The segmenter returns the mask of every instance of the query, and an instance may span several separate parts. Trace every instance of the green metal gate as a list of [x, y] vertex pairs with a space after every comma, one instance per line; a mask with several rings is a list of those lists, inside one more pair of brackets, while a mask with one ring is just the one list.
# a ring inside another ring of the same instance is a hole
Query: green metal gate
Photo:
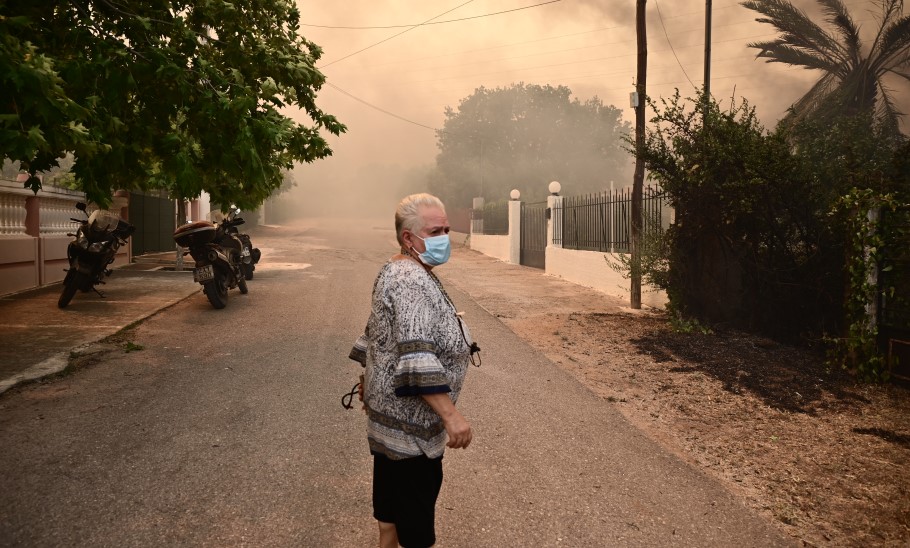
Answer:
[[132, 237], [132, 254], [137, 255], [153, 252], [173, 251], [175, 247], [173, 236], [176, 226], [176, 214], [175, 201], [167, 197], [167, 192], [142, 192], [134, 191], [130, 193], [129, 214], [129, 222], [137, 227]]

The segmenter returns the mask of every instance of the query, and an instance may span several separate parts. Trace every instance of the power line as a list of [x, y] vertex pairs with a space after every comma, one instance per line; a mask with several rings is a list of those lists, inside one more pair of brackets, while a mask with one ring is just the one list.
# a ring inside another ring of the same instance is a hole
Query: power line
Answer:
[[659, 18], [660, 23], [671, 51], [672, 51], [673, 55], [686, 78], [692, 86], [693, 88], [697, 89], [697, 87], [691, 80], [686, 71], [684, 67], [680, 61], [672, 44], [670, 40], [669, 35], [667, 31], [659, 5], [656, 0], [655, 0], [655, 4]]
[[[333, 84], [327, 82], [328, 85], [351, 98], [371, 108], [387, 115], [416, 126], [435, 131], [444, 131], [409, 119], [382, 108], [360, 98], [344, 90]], [[618, 55], [620, 56], [604, 57], [582, 61], [546, 65], [501, 71], [492, 72], [470, 75], [473, 76], [487, 76], [491, 75], [543, 68], [548, 68], [588, 62], [598, 61], [623, 57], [627, 57], [629, 55]], [[606, 27], [606, 28], [559, 36], [546, 38], [530, 41], [503, 45], [471, 51], [483, 51], [491, 49], [496, 49], [509, 46], [555, 39], [559, 38], [608, 30], [620, 27]], [[670, 41], [659, 6], [657, 6], [658, 12], [664, 32], [667, 37], [668, 44], [672, 52], [690, 85], [695, 87], [685, 70], [679, 59], [675, 49]], [[716, 41], [716, 43], [740, 41], [756, 38], [777, 35], [777, 32], [748, 36]], [[462, 78], [466, 76], [455, 76], [413, 83], [431, 83]], [[715, 77], [714, 80], [722, 80], [747, 76], [752, 73], [747, 73], [725, 76]], [[663, 82], [654, 84], [655, 87], [662, 87], [683, 83], [683, 81], [675, 82]], [[589, 78], [601, 76], [597, 74], [586, 75], [573, 77], [562, 77], [563, 80], [568, 79]], [[702, 44], [694, 44], [689, 46], [685, 46], [680, 49], [687, 49], [695, 47], [701, 47]], [[603, 91], [612, 91], [626, 88], [608, 88]], [[724, 26], [734, 26], [745, 23], [732, 23]], [[385, 41], [404, 33], [399, 33], [383, 41]], [[789, 72], [798, 69], [792, 68], [782, 72]], [[444, 13], [448, 13], [462, 6], [459, 6]], [[435, 57], [428, 57], [423, 59], [430, 59]], [[573, 48], [576, 49], [586, 49], [584, 48]], [[561, 51], [571, 51], [569, 50], [558, 50]], [[735, 58], [730, 58], [730, 60], [735, 60]], [[665, 50], [655, 50], [658, 51], [667, 51]], [[605, 73], [608, 74], [617, 74], [615, 73]], [[457, 55], [455, 54], [446, 54], [449, 55]], [[438, 17], [445, 14], [440, 14]], [[355, 52], [353, 55], [360, 52]], [[436, 57], [442, 57], [443, 55]], [[335, 62], [342, 60], [343, 58]]]
[[436, 128], [414, 121], [377, 106], [362, 99], [333, 84], [329, 82], [326, 82], [327, 85], [349, 97], [373, 109], [400, 120], [417, 126], [435, 131], [441, 131]]
[[[438, 55], [416, 58], [408, 60], [398, 60], [381, 63], [372, 64], [371, 67], [379, 67], [398, 64], [409, 64], [417, 62], [472, 53], [476, 53], [541, 42], [599, 32], [624, 28], [621, 24], [610, 27], [604, 27], [587, 31], [554, 36], [550, 37], [518, 42], [514, 42], [500, 45], [457, 52], [452, 52]], [[573, 50], [554, 50], [554, 52], [569, 51]], [[599, 46], [590, 46], [594, 48]], [[530, 54], [534, 56], [539, 54]]]
[[424, 25], [435, 19], [436, 19], [446, 14], [456, 10], [474, 1], [472, 0], [467, 0], [467, 1], [455, 7], [429, 19], [417, 25], [411, 27], [380, 41], [332, 62], [319, 67], [320, 70], [358, 54], [390, 40], [414, 29]]
[[[330, 82], [326, 82], [327, 85], [356, 101], [361, 103], [377, 111], [397, 119], [416, 126], [436, 132], [441, 132], [446, 133], [445, 130], [426, 125], [397, 114], [378, 106], [358, 97]], [[617, 71], [612, 73], [591, 74], [578, 77], [563, 77], [562, 80], [600, 77], [619, 73]], [[725, 76], [716, 77], [712, 80], [722, 80], [752, 75], [752, 72]], [[685, 83], [681, 81], [653, 83], [652, 87], [663, 87]], [[801, 69], [794, 67], [774, 72], [794, 72]], [[625, 86], [614, 88], [607, 88], [602, 91], [614, 91], [628, 88]], [[731, 58], [727, 60], [733, 60], [736, 58]]]
[[[512, 73], [538, 69], [589, 63], [629, 57], [635, 57], [635, 52], [595, 58], [533, 66], [512, 68], [504, 70], [499, 70], [443, 77], [430, 80], [423, 80], [408, 83], [429, 83], [460, 79], [471, 77], [477, 77], [488, 76], [506, 73]], [[739, 41], [749, 39], [772, 36], [776, 35], [776, 33], [767, 33], [763, 34], [724, 40], [714, 41], [714, 43], [719, 43]], [[686, 46], [680, 49], [700, 48], [703, 44], [695, 44], [690, 46]], [[668, 51], [668, 48], [651, 50], [655, 53]]]
[[527, 6], [496, 12], [480, 15], [441, 21], [426, 22], [417, 24], [374, 26], [336, 26], [309, 24], [301, 23], [301, 26], [329, 29], [366, 30], [371, 29], [387, 29], [409, 27], [414, 27], [424, 25], [433, 25], [450, 23], [482, 18], [538, 7], [559, 2], [563, 0], [549, 0], [549, 1]]
[[[432, 56], [408, 59], [402, 59], [380, 63], [371, 64], [371, 68], [400, 64], [412, 65], [416, 62], [472, 53], [476, 53], [539, 42], [597, 32], [627, 28], [621, 24], [616, 26], [607, 27], [581, 32], [528, 41], [510, 43], [492, 47], [461, 51]], [[622, 40], [597, 45], [574, 48], [551, 50], [537, 53], [492, 59], [483, 59], [483, 61], [493, 61], [506, 60], [579, 50], [611, 45], [615, 45], [634, 42], [634, 40]], [[754, 21], [748, 21], [714, 26], [720, 28], [750, 23]], [[433, 70], [455, 66], [465, 66], [474, 63], [464, 63], [457, 65], [432, 66]], [[684, 31], [675, 32], [672, 37], [690, 32], [704, 30], [699, 28], [697, 29], [688, 29]], [[759, 37], [771, 36], [776, 33], [766, 33], [759, 35], [742, 37], [743, 40]], [[690, 46], [686, 46], [678, 49], [686, 49], [690, 47], [702, 47], [704, 42]], [[717, 44], [721, 41], [713, 41]], [[736, 41], [736, 39], [725, 41]]]
[[[530, 75], [530, 80], [546, 80], [563, 82], [569, 80], [613, 76], [627, 74], [633, 76], [634, 68], [629, 67], [606, 72], [602, 69], [591, 72], [555, 76], [551, 75], [536, 77]], [[403, 83], [409, 86], [421, 86], [427, 84], [441, 83], [445, 80], [453, 80], [457, 77], [447, 77], [438, 79], [397, 82], [392, 82], [375, 86], [375, 88], [385, 88], [399, 86]], [[730, 56], [716, 59], [716, 65], [723, 65], [733, 63], [742, 64], [743, 58], [739, 56]], [[540, 68], [552, 68], [548, 66], [541, 66], [537, 67], [529, 67], [525, 69], [508, 70], [486, 73], [479, 76], [493, 76], [515, 72], [524, 72], [524, 70], [534, 70]], [[419, 90], [413, 89], [411, 93], [438, 93], [439, 90]], [[671, 63], [666, 65], [660, 65], [649, 67], [653, 69], [666, 69], [675, 65]], [[476, 88], [476, 84], [465, 84]], [[457, 88], [447, 87], [449, 90]]]

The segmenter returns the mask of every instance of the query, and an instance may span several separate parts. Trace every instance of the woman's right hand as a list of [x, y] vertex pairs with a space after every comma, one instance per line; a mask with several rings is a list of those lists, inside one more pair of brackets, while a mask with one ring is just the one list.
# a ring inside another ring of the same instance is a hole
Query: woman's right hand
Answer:
[[467, 420], [456, 410], [448, 419], [443, 421], [449, 439], [446, 446], [454, 449], [461, 448], [467, 448], [471, 442], [473, 437], [473, 432], [471, 427]]
[[440, 416], [449, 439], [447, 443], [447, 447], [454, 448], [467, 448], [471, 442], [473, 437], [472, 428], [468, 422], [455, 406], [448, 394], [444, 393], [437, 394], [426, 394], [421, 396], [433, 409]]

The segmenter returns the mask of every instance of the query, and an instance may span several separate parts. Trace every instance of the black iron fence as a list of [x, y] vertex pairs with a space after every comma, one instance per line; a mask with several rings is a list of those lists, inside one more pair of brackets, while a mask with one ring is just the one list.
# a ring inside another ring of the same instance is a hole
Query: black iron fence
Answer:
[[472, 210], [472, 231], [477, 234], [496, 235], [508, 235], [509, 231], [508, 212], [508, 202], [492, 202], [484, 205], [482, 209], [476, 209]]
[[[567, 249], [622, 253], [630, 252], [632, 192], [630, 188], [624, 190], [563, 198], [562, 203], [553, 209], [553, 243]], [[669, 209], [667, 201], [658, 188], [649, 186], [644, 189], [642, 207], [644, 238], [650, 230], [669, 226]]]

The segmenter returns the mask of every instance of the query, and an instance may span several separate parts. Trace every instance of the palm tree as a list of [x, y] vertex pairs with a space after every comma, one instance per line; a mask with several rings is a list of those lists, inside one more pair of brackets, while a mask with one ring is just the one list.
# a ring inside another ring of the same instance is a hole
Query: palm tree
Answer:
[[910, 16], [903, 15], [903, 0], [880, 0], [881, 15], [874, 41], [869, 49], [864, 48], [857, 26], [842, 0], [817, 0], [824, 12], [826, 21], [834, 32], [829, 32], [818, 25], [788, 0], [748, 0], [740, 4], [763, 15], [757, 21], [773, 25], [781, 34], [775, 41], [749, 43], [749, 47], [760, 49], [758, 57], [777, 62], [823, 71], [823, 75], [804, 96], [796, 102], [782, 122], [789, 126], [808, 119], [823, 123], [838, 117], [870, 114], [890, 132], [897, 133], [901, 116], [883, 79], [890, 75], [910, 81]]

